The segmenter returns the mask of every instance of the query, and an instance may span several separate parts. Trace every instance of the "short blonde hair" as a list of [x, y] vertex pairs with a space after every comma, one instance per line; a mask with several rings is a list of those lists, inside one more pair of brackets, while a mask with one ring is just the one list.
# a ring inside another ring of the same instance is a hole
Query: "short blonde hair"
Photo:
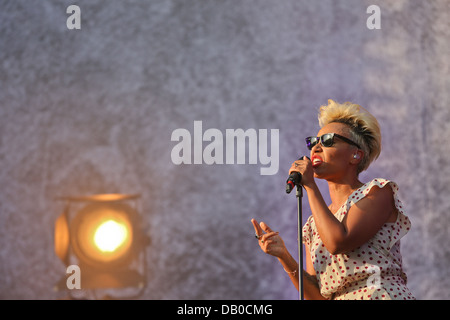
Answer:
[[376, 118], [365, 109], [358, 105], [350, 102], [346, 102], [341, 104], [329, 99], [327, 106], [321, 106], [319, 110], [318, 120], [321, 128], [330, 123], [336, 122], [345, 124], [349, 127], [352, 140], [361, 146], [364, 153], [364, 155], [358, 166], [358, 174], [367, 169], [372, 162], [377, 159], [381, 151], [381, 134], [379, 124]]

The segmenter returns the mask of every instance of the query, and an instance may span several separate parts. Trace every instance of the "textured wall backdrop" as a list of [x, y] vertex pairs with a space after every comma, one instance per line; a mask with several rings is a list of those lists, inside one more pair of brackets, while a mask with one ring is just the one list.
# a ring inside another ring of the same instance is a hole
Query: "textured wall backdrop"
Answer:
[[[0, 2], [0, 186], [0, 299], [61, 299], [67, 294], [52, 289], [67, 270], [53, 251], [53, 225], [64, 206], [55, 200], [56, 196], [119, 192], [141, 194], [140, 208], [152, 242], [147, 251], [149, 279], [140, 299], [297, 299], [298, 295], [277, 260], [260, 252], [249, 219], [263, 220], [280, 232], [295, 257], [297, 250], [297, 203], [294, 195], [285, 195], [284, 184], [291, 162], [307, 152], [302, 138], [318, 132], [317, 108], [331, 98], [341, 102], [352, 101], [368, 108], [380, 121], [384, 145], [380, 158], [360, 177], [364, 181], [380, 176], [396, 181], [414, 227], [401, 243], [410, 288], [418, 299], [450, 299], [450, 275], [449, 222], [450, 145], [449, 78], [450, 2], [446, 0], [421, 1], [299, 0], [175, 0], [45, 1], [4, 0]], [[193, 132], [194, 120], [202, 121], [203, 129], [215, 128], [224, 133], [226, 129], [279, 129], [279, 171], [273, 175], [260, 175], [261, 164], [175, 165], [171, 160], [172, 132], [181, 127]], [[81, 30], [68, 30], [66, 8], [73, 3], [81, 8]], [[366, 8], [373, 3], [381, 8], [381, 30], [368, 30]], [[304, 197], [304, 221], [311, 212]], [[326, 185], [319, 181], [322, 192], [328, 198]]]

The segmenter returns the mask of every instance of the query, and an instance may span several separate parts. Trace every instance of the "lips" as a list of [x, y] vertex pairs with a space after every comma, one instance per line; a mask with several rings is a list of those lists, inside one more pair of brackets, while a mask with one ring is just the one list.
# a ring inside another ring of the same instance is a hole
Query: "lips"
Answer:
[[313, 155], [315, 156], [312, 156], [311, 160], [313, 168], [315, 168], [319, 166], [323, 163], [323, 159], [319, 156], [317, 155]]

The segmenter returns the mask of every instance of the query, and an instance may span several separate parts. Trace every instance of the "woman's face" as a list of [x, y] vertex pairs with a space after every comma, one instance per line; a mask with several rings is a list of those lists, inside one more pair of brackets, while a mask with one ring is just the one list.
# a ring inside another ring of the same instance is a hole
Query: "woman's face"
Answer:
[[[317, 178], [329, 180], [334, 180], [346, 175], [351, 168], [359, 162], [353, 157], [357, 152], [358, 148], [344, 141], [337, 137], [334, 137], [334, 142], [332, 146], [328, 147], [323, 147], [321, 143], [317, 143], [311, 150], [310, 156], [312, 163], [315, 177]], [[352, 140], [348, 126], [341, 123], [330, 123], [321, 128], [317, 135], [319, 137], [327, 133], [335, 133], [343, 136], [351, 140]]]

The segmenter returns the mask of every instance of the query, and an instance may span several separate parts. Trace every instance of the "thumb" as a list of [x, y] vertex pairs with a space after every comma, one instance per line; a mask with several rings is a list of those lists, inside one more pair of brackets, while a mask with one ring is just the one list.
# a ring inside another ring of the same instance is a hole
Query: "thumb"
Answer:
[[264, 222], [260, 222], [260, 225], [261, 227], [266, 233], [273, 232], [271, 228], [265, 223]]

